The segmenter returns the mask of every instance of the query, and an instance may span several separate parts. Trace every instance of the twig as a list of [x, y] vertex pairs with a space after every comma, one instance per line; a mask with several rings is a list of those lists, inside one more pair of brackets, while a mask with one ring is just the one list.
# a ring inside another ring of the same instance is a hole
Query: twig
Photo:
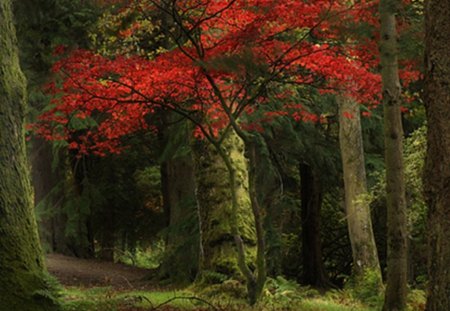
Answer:
[[[151, 309], [148, 309], [153, 311], [158, 309], [163, 306], [168, 304], [176, 300], [193, 300], [201, 302], [209, 307], [213, 310], [218, 311], [224, 311], [224, 310], [214, 305], [208, 301], [204, 299], [194, 296], [175, 296], [177, 297], [173, 297], [165, 301], [158, 305], [154, 306], [153, 305], [151, 302], [149, 303], [152, 304]], [[150, 300], [146, 299], [147, 300], [149, 301]]]

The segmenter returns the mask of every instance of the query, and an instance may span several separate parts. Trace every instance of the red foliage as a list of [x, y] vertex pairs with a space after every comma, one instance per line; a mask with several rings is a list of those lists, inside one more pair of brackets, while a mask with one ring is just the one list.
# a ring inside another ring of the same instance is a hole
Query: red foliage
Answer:
[[[119, 152], [121, 137], [139, 130], [151, 129], [145, 118], [160, 109], [171, 109], [189, 115], [199, 115], [195, 136], [215, 136], [230, 123], [230, 115], [237, 119], [243, 113], [251, 114], [259, 106], [267, 102], [260, 91], [275, 84], [291, 83], [319, 87], [322, 93], [338, 93], [355, 98], [358, 102], [373, 105], [379, 103], [381, 78], [374, 70], [378, 64], [376, 42], [368, 40], [364, 42], [342, 34], [346, 24], [365, 23], [376, 24], [374, 1], [359, 1], [356, 6], [348, 8], [347, 1], [325, 0], [308, 1], [288, 0], [190, 0], [177, 2], [180, 25], [188, 42], [151, 60], [139, 57], [118, 56], [112, 60], [87, 50], [75, 50], [67, 57], [54, 64], [53, 71], [61, 75], [61, 82], [49, 84], [48, 91], [56, 95], [52, 101], [53, 107], [39, 117], [39, 122], [33, 126], [37, 133], [48, 139], [62, 139], [71, 140], [69, 148], [78, 149], [82, 153], [92, 152], [102, 155], [106, 152]], [[287, 103], [283, 110], [266, 114], [264, 121], [268, 122], [275, 117], [290, 115], [299, 121], [317, 122], [320, 118], [308, 112], [300, 105]], [[82, 119], [99, 117], [98, 126], [80, 133], [79, 129], [70, 126], [72, 118]], [[145, 4], [145, 10], [164, 10], [151, 1], [136, 1], [138, 11]], [[417, 78], [417, 74], [408, 67], [402, 73], [404, 80], [409, 82]], [[263, 130], [259, 124], [241, 124], [245, 130]], [[127, 37], [140, 25], [133, 24], [130, 29], [122, 31], [119, 35]]]

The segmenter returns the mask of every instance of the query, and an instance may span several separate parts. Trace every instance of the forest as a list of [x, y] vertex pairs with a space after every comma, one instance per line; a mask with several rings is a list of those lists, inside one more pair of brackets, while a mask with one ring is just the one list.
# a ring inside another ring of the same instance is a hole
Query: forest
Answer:
[[320, 311], [450, 311], [450, 0], [0, 0], [0, 311], [291, 310]]

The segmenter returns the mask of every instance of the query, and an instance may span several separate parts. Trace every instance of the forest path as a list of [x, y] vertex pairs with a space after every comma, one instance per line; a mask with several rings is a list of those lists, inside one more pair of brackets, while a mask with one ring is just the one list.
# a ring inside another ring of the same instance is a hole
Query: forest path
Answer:
[[48, 254], [46, 259], [48, 271], [59, 280], [62, 285], [69, 286], [89, 287], [100, 286], [110, 286], [115, 289], [126, 290], [135, 290], [139, 289], [154, 288], [154, 284], [150, 284], [145, 278], [152, 274], [152, 270], [143, 269], [122, 264], [103, 261], [92, 259], [83, 259], [56, 254]]

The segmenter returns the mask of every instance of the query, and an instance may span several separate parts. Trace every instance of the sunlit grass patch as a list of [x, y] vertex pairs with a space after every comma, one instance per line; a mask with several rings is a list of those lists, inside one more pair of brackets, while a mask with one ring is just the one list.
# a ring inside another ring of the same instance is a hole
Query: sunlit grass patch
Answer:
[[67, 287], [61, 294], [63, 302], [64, 311], [113, 311], [125, 310], [128, 308], [135, 310], [140, 308], [145, 309], [156, 309], [162, 306], [169, 306], [181, 310], [191, 310], [198, 309], [207, 305], [200, 300], [195, 298], [193, 294], [187, 291], [117, 291], [110, 287], [97, 287], [91, 288]]
[[338, 302], [325, 298], [313, 298], [309, 299], [304, 299], [299, 305], [299, 310], [306, 311], [372, 311], [372, 309], [365, 307], [360, 304], [353, 302], [348, 302], [344, 304], [342, 302]]
[[[91, 288], [75, 287], [67, 287], [60, 293], [65, 311], [112, 311], [145, 310], [201, 310], [256, 311], [300, 310], [305, 311], [374, 311], [378, 309], [369, 307], [353, 297], [351, 291], [344, 291], [334, 290], [322, 295], [316, 291], [301, 287], [288, 289], [284, 282], [277, 291], [273, 291], [270, 296], [267, 292], [259, 304], [251, 308], [244, 300], [224, 295], [203, 296], [191, 290], [143, 291], [129, 291], [117, 290], [111, 287], [95, 287]], [[409, 310], [423, 310], [425, 300], [423, 291], [412, 291], [409, 297]]]

